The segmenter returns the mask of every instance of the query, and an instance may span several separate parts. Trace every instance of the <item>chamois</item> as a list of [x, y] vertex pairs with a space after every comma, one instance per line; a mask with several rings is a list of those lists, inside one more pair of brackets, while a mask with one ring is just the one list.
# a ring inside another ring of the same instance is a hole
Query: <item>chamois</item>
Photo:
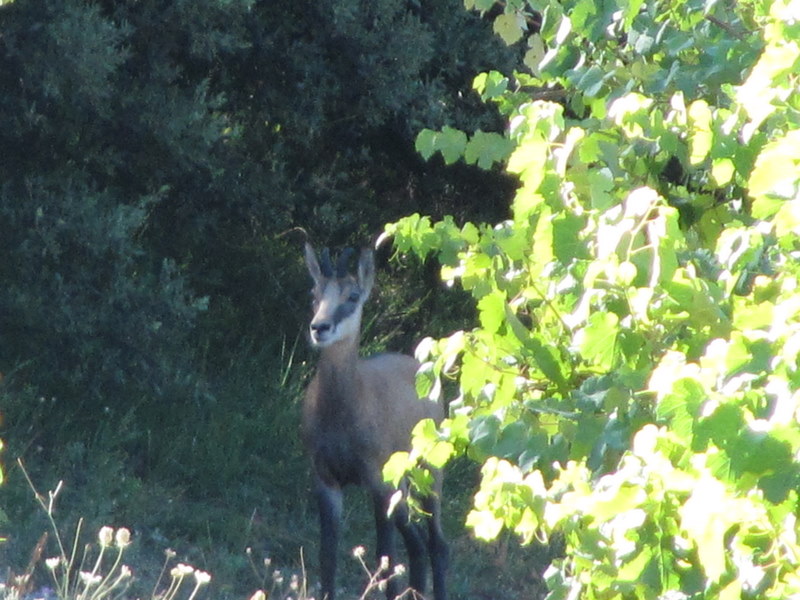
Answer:
[[[388, 515], [393, 489], [382, 481], [382, 467], [392, 453], [410, 448], [410, 433], [416, 423], [425, 418], [442, 419], [442, 409], [437, 403], [419, 399], [415, 389], [416, 360], [409, 356], [387, 353], [361, 359], [358, 355], [362, 308], [372, 289], [374, 280], [374, 256], [370, 249], [361, 250], [356, 275], [349, 274], [348, 263], [354, 251], [348, 248], [339, 255], [335, 271], [327, 249], [322, 252], [320, 261], [309, 243], [305, 247], [305, 260], [313, 282], [313, 316], [309, 328], [311, 344], [321, 351], [316, 374], [306, 389], [303, 410], [303, 441], [311, 459], [314, 483], [320, 514], [320, 565], [322, 596], [328, 600], [334, 600], [336, 560], [342, 505], [342, 488], [350, 483], [368, 488], [373, 501], [377, 535], [376, 558], [388, 557], [388, 576], [394, 566], [394, 526], [399, 529], [408, 552], [410, 587], [421, 594], [426, 584], [425, 544], [423, 532], [409, 517], [407, 508], [402, 502]], [[435, 600], [446, 600], [445, 578], [449, 553], [440, 524], [440, 478], [437, 472], [434, 494], [420, 499], [427, 518], [427, 547], [431, 562]], [[386, 581], [387, 598], [394, 599], [398, 592], [396, 577]]]

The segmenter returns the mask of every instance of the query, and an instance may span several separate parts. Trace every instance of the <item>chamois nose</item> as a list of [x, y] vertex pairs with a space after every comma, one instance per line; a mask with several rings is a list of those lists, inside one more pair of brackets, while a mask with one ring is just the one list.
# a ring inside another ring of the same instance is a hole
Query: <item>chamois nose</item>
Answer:
[[318, 323], [312, 322], [310, 326], [313, 333], [318, 334], [324, 334], [332, 329], [331, 323], [327, 322], [322, 322]]

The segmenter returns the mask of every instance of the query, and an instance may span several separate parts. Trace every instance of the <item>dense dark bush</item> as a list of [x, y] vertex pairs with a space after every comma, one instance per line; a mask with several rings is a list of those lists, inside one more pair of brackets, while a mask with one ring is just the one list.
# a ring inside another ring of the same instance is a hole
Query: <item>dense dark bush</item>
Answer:
[[[296, 236], [275, 237], [298, 224], [323, 242], [367, 241], [386, 221], [424, 206], [466, 216], [475, 211], [501, 213], [506, 209], [464, 171], [456, 176], [420, 162], [413, 150], [413, 136], [423, 126], [499, 127], [499, 120], [467, 92], [477, 69], [508, 62], [509, 54], [480, 20], [462, 10], [460, 1], [412, 3], [351, 1], [295, 2], [278, 9], [269, 2], [40, 2], [19, 0], [0, 8], [3, 35], [0, 39], [0, 115], [6, 124], [0, 132], [3, 242], [4, 340], [0, 368], [6, 373], [31, 360], [44, 361], [41, 348], [49, 348], [59, 358], [27, 381], [64, 393], [108, 395], [115, 385], [136, 383], [149, 393], [188, 356], [182, 340], [194, 334], [193, 346], [229, 352], [243, 335], [276, 345], [296, 331], [298, 305], [286, 301], [302, 292], [298, 276], [278, 283], [276, 279], [294, 271]], [[200, 333], [190, 333], [203, 303], [196, 298], [209, 299]]]

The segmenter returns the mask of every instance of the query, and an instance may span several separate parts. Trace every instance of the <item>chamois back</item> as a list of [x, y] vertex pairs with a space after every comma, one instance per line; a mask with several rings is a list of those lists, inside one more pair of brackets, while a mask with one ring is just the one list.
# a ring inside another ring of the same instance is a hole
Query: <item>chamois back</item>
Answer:
[[359, 361], [358, 366], [359, 375], [363, 383], [363, 391], [358, 400], [360, 404], [359, 409], [375, 434], [376, 459], [382, 467], [393, 452], [409, 449], [410, 443], [411, 431], [418, 422], [427, 418], [434, 419], [438, 424], [444, 416], [440, 404], [424, 399], [420, 399], [416, 393], [415, 380], [418, 364], [413, 358], [399, 354], [380, 354]]

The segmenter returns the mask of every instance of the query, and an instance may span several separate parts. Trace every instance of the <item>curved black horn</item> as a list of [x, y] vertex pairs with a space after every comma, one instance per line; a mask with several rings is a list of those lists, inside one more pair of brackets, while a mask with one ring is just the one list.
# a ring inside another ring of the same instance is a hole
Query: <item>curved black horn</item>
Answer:
[[320, 258], [321, 258], [320, 268], [323, 276], [328, 277], [333, 277], [333, 268], [330, 256], [330, 252], [328, 248], [324, 248], [321, 252]]
[[347, 248], [342, 251], [339, 257], [337, 263], [337, 277], [341, 278], [346, 276], [348, 272], [349, 261], [354, 252], [354, 248]]

